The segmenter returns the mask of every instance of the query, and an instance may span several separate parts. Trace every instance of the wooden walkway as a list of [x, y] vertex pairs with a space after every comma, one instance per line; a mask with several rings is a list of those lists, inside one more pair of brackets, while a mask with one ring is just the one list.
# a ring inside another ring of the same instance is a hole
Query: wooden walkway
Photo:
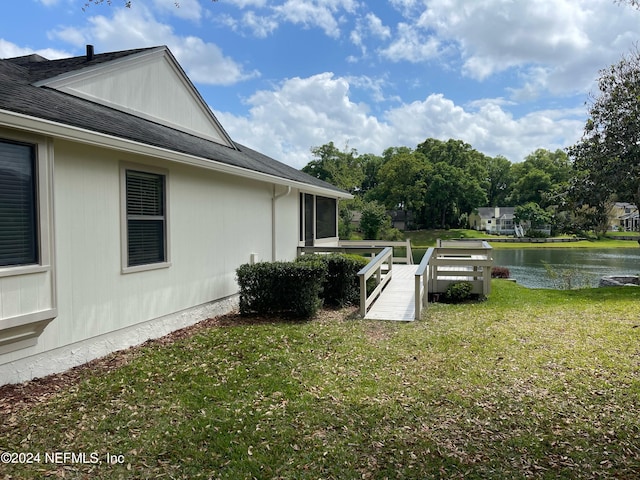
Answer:
[[415, 273], [419, 265], [407, 265], [393, 264], [392, 279], [372, 305], [366, 314], [365, 319], [405, 321], [413, 321], [415, 316]]

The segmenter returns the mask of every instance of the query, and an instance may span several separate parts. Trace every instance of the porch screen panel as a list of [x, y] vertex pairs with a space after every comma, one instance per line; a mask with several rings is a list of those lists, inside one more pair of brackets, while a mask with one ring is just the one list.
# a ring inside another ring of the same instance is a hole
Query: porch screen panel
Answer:
[[127, 224], [128, 266], [134, 266], [157, 263], [166, 262], [166, 219], [165, 196], [165, 176], [158, 174], [129, 170], [126, 173], [126, 194]]
[[37, 264], [39, 260], [36, 195], [35, 146], [10, 142], [0, 141], [0, 267]]
[[316, 198], [316, 232], [317, 238], [326, 238], [337, 237], [337, 202], [335, 199], [318, 196]]

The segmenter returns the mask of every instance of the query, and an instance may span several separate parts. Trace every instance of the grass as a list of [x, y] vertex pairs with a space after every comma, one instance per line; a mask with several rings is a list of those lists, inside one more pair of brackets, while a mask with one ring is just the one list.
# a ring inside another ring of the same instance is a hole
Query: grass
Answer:
[[426, 247], [435, 246], [437, 239], [445, 240], [458, 239], [490, 239], [491, 236], [482, 231], [478, 231], [470, 229], [435, 229], [431, 230], [421, 230], [404, 232], [406, 238], [411, 240], [412, 245]]
[[[640, 471], [640, 320], [638, 313], [640, 289], [616, 288], [565, 291], [529, 290], [507, 281], [495, 281], [489, 301], [459, 305], [430, 305], [422, 321], [406, 324], [357, 320], [350, 309], [329, 312], [310, 322], [265, 321], [208, 328], [168, 345], [154, 341], [136, 351], [122, 367], [92, 374], [36, 405], [6, 413], [0, 426], [0, 451], [28, 453], [61, 452], [96, 452], [102, 464], [57, 463], [5, 464], [0, 467], [4, 478], [216, 478], [377, 479], [468, 478], [472, 479], [567, 478], [634, 478]], [[123, 463], [108, 464], [104, 460], [109, 452]]]
[[635, 241], [616, 239], [614, 235], [598, 239], [588, 239], [574, 242], [542, 243], [515, 242], [511, 243], [507, 242], [491, 242], [491, 239], [500, 238], [493, 235], [489, 235], [481, 231], [462, 229], [451, 229], [449, 230], [429, 230], [409, 231], [405, 232], [405, 237], [410, 239], [413, 247], [424, 250], [428, 247], [435, 246], [437, 239], [447, 240], [464, 238], [465, 239], [483, 239], [490, 243], [493, 248], [498, 249], [503, 249], [514, 248], [518, 249], [527, 248], [632, 248], [638, 246]]

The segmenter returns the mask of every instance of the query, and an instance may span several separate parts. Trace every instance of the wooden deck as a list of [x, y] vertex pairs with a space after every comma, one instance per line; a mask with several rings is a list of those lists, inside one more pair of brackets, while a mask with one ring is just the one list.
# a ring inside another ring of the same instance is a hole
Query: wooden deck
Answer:
[[[387, 286], [383, 289], [378, 298], [374, 301], [364, 317], [366, 319], [398, 321], [415, 321], [415, 275], [419, 265], [402, 265], [394, 264], [392, 277]], [[447, 275], [437, 277], [442, 281], [468, 281], [473, 283], [476, 279], [473, 267], [462, 265], [450, 265], [453, 261], [449, 259], [445, 262]], [[470, 260], [477, 262], [484, 259], [481, 255]]]
[[364, 318], [368, 319], [402, 321], [413, 321], [415, 316], [415, 273], [418, 267], [417, 265], [407, 265], [393, 264], [393, 277], [389, 283], [372, 305]]

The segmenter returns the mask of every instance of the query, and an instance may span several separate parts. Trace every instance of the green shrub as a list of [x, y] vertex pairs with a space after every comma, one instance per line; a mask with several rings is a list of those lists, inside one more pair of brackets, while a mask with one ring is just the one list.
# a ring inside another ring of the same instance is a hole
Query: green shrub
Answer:
[[241, 314], [290, 314], [297, 317], [309, 318], [316, 314], [321, 304], [320, 295], [327, 267], [320, 261], [302, 263], [288, 262], [261, 262], [253, 265], [247, 264], [241, 265], [236, 271], [237, 278], [240, 289], [240, 296], [239, 305]]
[[549, 235], [542, 231], [534, 229], [531, 229], [525, 232], [525, 236], [531, 238], [547, 238], [550, 236]]
[[309, 262], [321, 262], [325, 265], [326, 273], [322, 287], [321, 297], [326, 305], [337, 306], [342, 306], [359, 303], [359, 279], [356, 273], [369, 263], [368, 259], [357, 255], [347, 254], [329, 254], [327, 255], [305, 255], [297, 259], [296, 262], [305, 264]]
[[450, 284], [447, 288], [444, 296], [446, 301], [452, 303], [457, 303], [462, 302], [471, 298], [472, 284], [466, 281], [456, 282]]
[[380, 232], [385, 228], [391, 224], [391, 217], [387, 214], [384, 206], [375, 201], [364, 203], [361, 212], [360, 228], [363, 234], [364, 238], [374, 240], [378, 238]]

